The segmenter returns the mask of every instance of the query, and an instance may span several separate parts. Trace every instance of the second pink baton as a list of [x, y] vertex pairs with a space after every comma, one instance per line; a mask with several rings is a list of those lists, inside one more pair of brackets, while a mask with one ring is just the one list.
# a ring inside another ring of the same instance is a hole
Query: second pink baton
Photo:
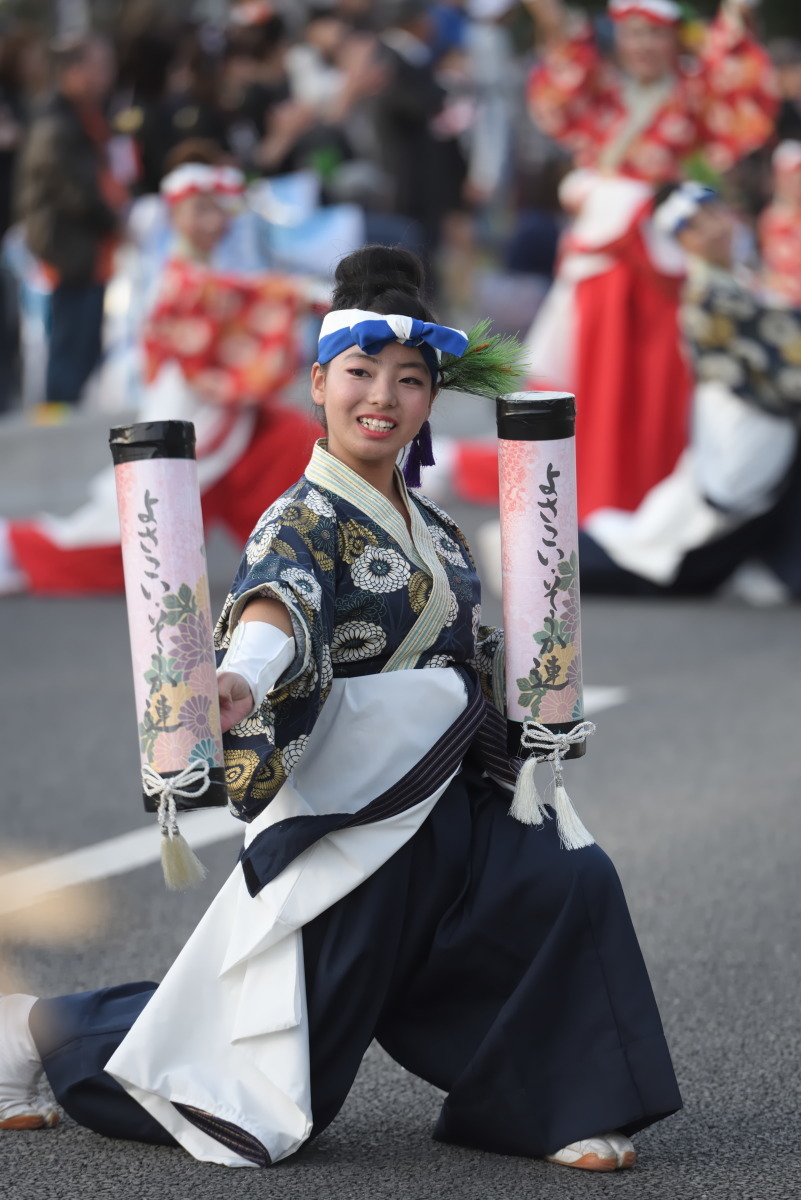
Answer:
[[575, 453], [575, 399], [571, 394], [552, 392], [521, 392], [497, 397], [499, 452], [501, 538], [506, 671], [508, 745], [511, 754], [524, 759], [512, 808], [513, 815], [528, 824], [539, 824], [545, 816], [544, 803], [534, 784], [535, 763], [547, 761], [553, 765], [554, 785], [552, 800], [563, 845], [571, 849], [590, 844], [593, 840], [576, 815], [564, 788], [562, 762], [585, 754], [585, 739], [595, 727], [584, 719], [581, 643]]

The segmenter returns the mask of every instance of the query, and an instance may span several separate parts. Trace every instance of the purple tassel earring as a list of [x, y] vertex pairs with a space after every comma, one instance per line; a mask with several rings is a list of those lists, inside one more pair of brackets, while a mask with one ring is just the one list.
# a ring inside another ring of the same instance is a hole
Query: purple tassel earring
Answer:
[[421, 467], [434, 465], [434, 461], [430, 424], [426, 419], [418, 433], [410, 444], [409, 451], [403, 466], [403, 475], [408, 487], [417, 488], [421, 487]]

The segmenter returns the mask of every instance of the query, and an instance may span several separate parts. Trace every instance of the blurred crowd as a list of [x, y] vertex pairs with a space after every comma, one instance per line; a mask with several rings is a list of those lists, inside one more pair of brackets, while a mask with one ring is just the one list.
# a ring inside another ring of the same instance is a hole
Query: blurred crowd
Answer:
[[[71, 35], [47, 41], [31, 28], [7, 28], [0, 38], [0, 236], [17, 220], [27, 249], [46, 266], [46, 282], [96, 283], [77, 306], [71, 293], [68, 377], [51, 371], [45, 385], [48, 401], [74, 403], [84, 388], [86, 368], [98, 360], [97, 338], [79, 353], [77, 328], [97, 330], [102, 293], [115, 268], [114, 249], [138, 234], [136, 198], [157, 194], [164, 176], [184, 162], [225, 163], [238, 167], [250, 182], [296, 177], [314, 189], [313, 208], [327, 211], [338, 254], [371, 240], [408, 246], [421, 253], [451, 307], [470, 310], [475, 259], [483, 253], [489, 264], [509, 258], [521, 274], [549, 274], [555, 254], [557, 223], [553, 163], [566, 157], [526, 117], [525, 83], [533, 49], [532, 21], [523, 6], [503, 0], [427, 3], [423, 0], [339, 1], [323, 4], [246, 2], [232, 5], [225, 24], [175, 19], [171, 7], [129, 3], [114, 35]], [[275, 203], [269, 217], [286, 231], [298, 214], [282, 215]], [[526, 260], [514, 242], [512, 221], [523, 226]], [[323, 275], [334, 267], [334, 252], [315, 258]], [[10, 380], [0, 395], [0, 407], [14, 403]], [[6, 313], [6, 337], [13, 337], [14, 315]], [[47, 304], [60, 305], [57, 287]]]
[[[750, 0], [723, 0], [718, 17], [702, 20], [669, 0], [610, 0], [608, 11], [582, 15], [556, 0], [244, 0], [183, 18], [178, 7], [129, 0], [112, 29], [44, 30], [12, 23], [0, 32], [0, 409], [23, 409], [41, 420], [60, 419], [80, 402], [126, 411], [164, 401], [231, 407], [236, 398], [264, 407], [313, 351], [316, 326], [336, 259], [363, 243], [401, 244], [422, 255], [442, 319], [459, 326], [484, 316], [528, 341], [532, 386], [568, 388], [579, 395], [579, 502], [586, 533], [598, 541], [584, 550], [600, 590], [667, 591], [682, 577], [682, 557], [729, 535], [733, 526], [680, 505], [647, 530], [642, 563], [615, 513], [636, 514], [692, 447], [699, 416], [698, 385], [715, 382], [744, 404], [782, 422], [780, 464], [760, 503], [742, 508], [740, 525], [762, 516], [795, 479], [801, 360], [795, 361], [796, 318], [801, 316], [801, 40], [765, 41]], [[292, 354], [255, 383], [269, 331], [215, 326], [214, 347], [200, 357], [190, 345], [200, 329], [196, 270], [216, 272], [217, 292], [233, 289], [248, 320], [265, 306], [253, 278], [294, 279], [278, 301]], [[450, 487], [469, 499], [496, 502], [494, 451], [456, 444], [440, 447]], [[731, 313], [707, 314], [704, 338], [697, 332], [708, 296], [697, 282], [703, 261], [760, 306], [746, 337]], [[655, 219], [672, 189], [689, 177], [716, 190], [697, 202], [672, 201], [682, 220]], [[688, 277], [694, 285], [695, 334], [678, 310]], [[664, 527], [702, 527], [701, 540], [679, 536], [664, 554]], [[758, 320], [786, 316], [780, 349]], [[176, 336], [176, 295], [193, 298]], [[783, 591], [801, 595], [801, 563]], [[658, 540], [660, 569], [643, 567]], [[165, 391], [168, 362], [181, 368]], [[760, 355], [772, 365], [752, 379]], [[709, 242], [692, 242], [696, 222]]]

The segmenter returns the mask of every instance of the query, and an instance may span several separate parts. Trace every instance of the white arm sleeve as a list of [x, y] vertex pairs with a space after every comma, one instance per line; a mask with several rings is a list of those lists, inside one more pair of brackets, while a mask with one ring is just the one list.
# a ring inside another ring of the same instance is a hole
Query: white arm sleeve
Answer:
[[265, 620], [239, 621], [232, 635], [230, 645], [218, 669], [218, 674], [225, 672], [235, 672], [244, 678], [249, 686], [254, 699], [254, 710], [258, 708], [280, 677], [291, 664], [295, 654], [295, 640]]

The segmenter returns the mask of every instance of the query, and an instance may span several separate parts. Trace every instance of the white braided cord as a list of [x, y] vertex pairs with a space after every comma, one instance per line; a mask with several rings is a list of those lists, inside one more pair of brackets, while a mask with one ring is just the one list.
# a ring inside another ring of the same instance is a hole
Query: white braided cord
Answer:
[[523, 732], [520, 736], [520, 749], [529, 751], [529, 755], [536, 755], [537, 762], [552, 762], [554, 766], [554, 784], [560, 784], [562, 771], [562, 758], [566, 757], [570, 748], [583, 742], [595, 733], [595, 725], [590, 721], [581, 721], [566, 733], [556, 733], [545, 725], [541, 725], [536, 721], [523, 721]]
[[179, 835], [176, 808], [176, 797], [195, 799], [206, 793], [211, 785], [210, 766], [207, 760], [200, 760], [189, 763], [187, 767], [173, 776], [166, 778], [148, 764], [142, 765], [142, 783], [145, 794], [149, 797], [158, 797], [157, 817], [162, 835], [171, 839]]
[[578, 722], [570, 731], [561, 733], [555, 732], [546, 726], [530, 720], [524, 720], [521, 738], [521, 749], [534, 753], [540, 761], [560, 764], [572, 745], [580, 744], [597, 731], [595, 724], [589, 721]]

